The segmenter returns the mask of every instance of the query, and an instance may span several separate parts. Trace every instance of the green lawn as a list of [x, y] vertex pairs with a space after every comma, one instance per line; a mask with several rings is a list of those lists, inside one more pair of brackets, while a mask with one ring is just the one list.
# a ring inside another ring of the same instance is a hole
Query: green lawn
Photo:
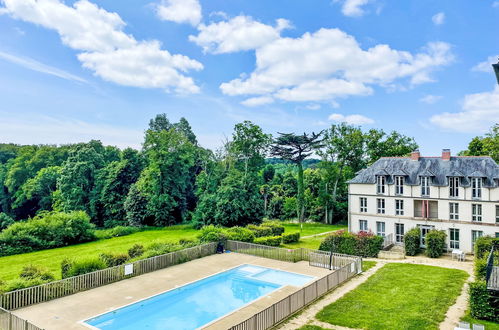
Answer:
[[392, 263], [384, 266], [356, 289], [352, 291], [334, 303], [326, 307], [315, 316], [318, 320], [332, 324], [353, 328], [374, 329], [437, 329], [440, 322], [444, 320], [446, 311], [455, 302], [468, 275], [465, 271], [423, 265], [403, 264]]
[[468, 312], [461, 320], [467, 322], [468, 322], [471, 324], [480, 324], [484, 325], [486, 330], [499, 330], [499, 323], [495, 323], [493, 322], [475, 319], [470, 316]]
[[188, 239], [192, 239], [196, 237], [198, 231], [190, 226], [181, 225], [164, 228], [148, 230], [125, 236], [108, 239], [104, 239], [87, 243], [23, 254], [8, 256], [0, 258], [0, 280], [10, 280], [16, 278], [20, 272], [23, 266], [31, 264], [43, 265], [53, 272], [56, 278], [60, 278], [60, 263], [65, 258], [78, 258], [95, 257], [104, 252], [126, 252], [133, 244], [141, 244], [146, 246], [155, 241], [165, 241], [178, 242], [180, 238]]
[[375, 261], [370, 261], [362, 260], [362, 271], [364, 272], [375, 266], [377, 262]]
[[[308, 236], [347, 228], [347, 225], [329, 225], [321, 223], [304, 223], [302, 233], [301, 231], [301, 236]], [[321, 243], [327, 235], [320, 236], [300, 239], [300, 241], [296, 243], [287, 244], [283, 244], [282, 247], [292, 249], [301, 248], [318, 249]], [[300, 231], [300, 223], [283, 223], [286, 233], [290, 233]]]

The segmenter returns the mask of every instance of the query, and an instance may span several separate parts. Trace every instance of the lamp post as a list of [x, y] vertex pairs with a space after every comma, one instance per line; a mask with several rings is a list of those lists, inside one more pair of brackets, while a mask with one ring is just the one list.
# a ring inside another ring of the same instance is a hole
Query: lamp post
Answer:
[[492, 64], [492, 66], [494, 70], [497, 80], [497, 81], [499, 85], [499, 60], [498, 58], [498, 63], [496, 64]]

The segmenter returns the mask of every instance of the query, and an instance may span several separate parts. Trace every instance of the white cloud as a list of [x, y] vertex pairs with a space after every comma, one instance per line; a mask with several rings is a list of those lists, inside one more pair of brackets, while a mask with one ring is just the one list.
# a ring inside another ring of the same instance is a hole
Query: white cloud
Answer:
[[[365, 13], [365, 9], [364, 11], [363, 6], [367, 5], [372, 0], [345, 0], [342, 5], [342, 12], [345, 16], [356, 17], [363, 16]], [[338, 0], [336, 0], [337, 3]]]
[[306, 106], [307, 109], [312, 110], [318, 110], [322, 107], [321, 106], [320, 104], [310, 104]]
[[435, 95], [427, 95], [419, 99], [419, 101], [428, 104], [434, 104], [439, 101], [442, 97], [443, 96]]
[[445, 20], [445, 13], [441, 12], [440, 12], [432, 16], [432, 20], [435, 25], [440, 25], [444, 24]]
[[499, 122], [499, 87], [496, 87], [494, 91], [466, 95], [463, 102], [462, 111], [453, 113], [447, 112], [432, 116], [430, 120], [431, 123], [444, 129], [450, 131], [467, 132], [476, 134], [481, 132], [485, 132], [492, 124]]
[[344, 122], [351, 125], [356, 125], [373, 124], [375, 121], [372, 119], [362, 115], [356, 114], [348, 115], [346, 116], [341, 114], [335, 113], [333, 113], [327, 118], [331, 121], [340, 122]]
[[84, 79], [60, 69], [44, 64], [33, 59], [27, 57], [23, 57], [6, 53], [0, 51], [0, 58], [10, 62], [21, 66], [31, 70], [55, 76], [64, 79], [69, 80], [86, 83], [87, 81]]
[[471, 70], [474, 71], [481, 72], [485, 72], [489, 73], [492, 72], [492, 64], [494, 64], [498, 62], [499, 60], [499, 55], [492, 55], [494, 56], [490, 56], [484, 61], [479, 63], [473, 67], [472, 68]]
[[189, 40], [202, 47], [205, 52], [216, 53], [227, 53], [255, 49], [271, 42], [279, 38], [282, 30], [290, 27], [289, 21], [282, 19], [277, 19], [275, 27], [261, 23], [248, 16], [238, 16], [226, 21], [217, 22], [207, 25], [201, 24], [198, 26], [199, 32], [198, 36], [190, 35]]
[[241, 104], [247, 106], [252, 107], [259, 106], [272, 103], [274, 102], [274, 99], [272, 97], [266, 96], [262, 96], [260, 97], [255, 97], [247, 99], [241, 102]]
[[448, 44], [441, 42], [430, 43], [417, 54], [392, 49], [387, 45], [380, 44], [366, 50], [362, 49], [355, 38], [338, 29], [321, 29], [313, 33], [306, 33], [298, 38], [279, 38], [256, 50], [256, 69], [247, 77], [243, 77], [221, 84], [220, 88], [225, 95], [264, 95], [287, 101], [331, 101], [337, 98], [358, 95], [369, 95], [373, 93], [372, 84], [391, 88], [397, 79], [406, 79], [412, 85], [433, 81], [431, 77], [432, 71], [453, 61], [453, 57]]
[[160, 4], [156, 8], [157, 15], [160, 19], [165, 20], [172, 21], [178, 23], [188, 23], [196, 27], [200, 22], [202, 18], [201, 6], [198, 0], [162, 0]]
[[2, 119], [0, 122], [0, 140], [7, 143], [28, 144], [62, 144], [84, 142], [94, 139], [98, 139], [107, 145], [114, 145], [121, 148], [130, 147], [140, 149], [143, 138], [143, 130], [120, 127], [115, 125], [97, 124], [83, 121], [64, 118], [57, 118], [45, 116], [41, 116], [36, 114], [16, 116], [11, 113], [2, 113]]
[[159, 41], [137, 41], [134, 37], [123, 32], [125, 24], [118, 14], [109, 12], [86, 0], [80, 0], [74, 3], [72, 8], [57, 0], [3, 0], [7, 12], [15, 18], [40, 25], [46, 28], [57, 31], [65, 45], [82, 52], [78, 56], [84, 67], [94, 70], [95, 74], [106, 80], [122, 85], [149, 88], [161, 88], [178, 92], [197, 92], [199, 89], [191, 78], [183, 75], [178, 71], [199, 70], [203, 68], [202, 64], [181, 55], [172, 55], [166, 50], [161, 50]]
[[495, 8], [499, 8], [499, 1], [495, 1], [492, 3], [492, 7]]

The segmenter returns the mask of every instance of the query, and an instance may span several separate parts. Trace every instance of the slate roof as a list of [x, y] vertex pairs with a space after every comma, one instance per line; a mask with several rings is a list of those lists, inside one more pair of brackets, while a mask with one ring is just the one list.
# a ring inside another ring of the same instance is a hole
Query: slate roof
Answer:
[[469, 187], [472, 177], [484, 177], [483, 187], [499, 187], [499, 165], [490, 157], [460, 157], [458, 156], [446, 161], [439, 157], [420, 157], [419, 160], [412, 160], [408, 157], [392, 158], [381, 158], [369, 167], [358, 172], [357, 175], [348, 183], [375, 184], [376, 177], [377, 173], [387, 173], [387, 183], [390, 184], [394, 183], [393, 177], [404, 173], [405, 183], [409, 185], [419, 185], [419, 176], [431, 176], [431, 185], [436, 186], [448, 186], [448, 177], [455, 176], [460, 177], [460, 186]]

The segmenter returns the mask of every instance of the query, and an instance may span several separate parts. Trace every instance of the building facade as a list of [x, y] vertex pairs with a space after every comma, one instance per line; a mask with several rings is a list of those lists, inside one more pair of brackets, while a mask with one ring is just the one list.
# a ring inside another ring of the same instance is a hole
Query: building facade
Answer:
[[457, 249], [472, 254], [474, 241], [481, 236], [499, 236], [499, 166], [491, 157], [452, 157], [449, 149], [444, 149], [440, 157], [421, 157], [419, 151], [413, 152], [410, 157], [381, 158], [368, 168], [361, 171], [349, 182], [349, 232], [370, 231], [380, 236], [393, 235], [393, 239], [396, 244], [403, 244], [403, 236], [409, 230], [418, 226], [421, 230], [421, 247], [425, 247], [425, 235], [430, 229], [444, 230], [447, 235], [447, 246], [449, 250]]

